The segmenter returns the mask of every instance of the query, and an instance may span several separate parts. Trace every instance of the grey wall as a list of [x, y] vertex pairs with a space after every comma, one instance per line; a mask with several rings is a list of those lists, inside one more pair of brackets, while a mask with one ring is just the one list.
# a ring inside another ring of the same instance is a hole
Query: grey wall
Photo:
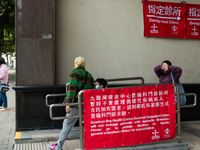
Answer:
[[[163, 60], [167, 59], [171, 61], [173, 65], [179, 66], [184, 70], [180, 80], [184, 83], [200, 83], [200, 66], [199, 68], [200, 60], [200, 40], [163, 38], [151, 38], [143, 36], [143, 5], [140, 0], [60, 0], [56, 2], [56, 84], [62, 84], [67, 83], [69, 73], [75, 66], [73, 65], [75, 57], [82, 56], [86, 59], [86, 69], [91, 72], [94, 78], [102, 77], [107, 78], [114, 78], [138, 76], [142, 76], [147, 83], [152, 83], [159, 82], [153, 70], [156, 65], [160, 64]], [[200, 4], [200, 0], [190, 0], [189, 3], [196, 4]], [[181, 2], [181, 0], [170, 0], [167, 2]]]

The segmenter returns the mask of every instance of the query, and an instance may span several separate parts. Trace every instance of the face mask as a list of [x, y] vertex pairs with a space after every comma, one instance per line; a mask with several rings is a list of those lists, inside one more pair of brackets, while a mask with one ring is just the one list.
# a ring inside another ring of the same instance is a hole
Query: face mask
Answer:
[[99, 86], [97, 85], [96, 84], [95, 89], [99, 89]]

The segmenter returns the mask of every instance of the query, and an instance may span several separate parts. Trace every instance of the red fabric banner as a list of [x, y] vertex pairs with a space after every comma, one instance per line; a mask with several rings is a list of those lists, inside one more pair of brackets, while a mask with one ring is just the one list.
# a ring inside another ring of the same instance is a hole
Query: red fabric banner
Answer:
[[199, 39], [200, 39], [200, 5], [197, 5], [187, 4], [187, 33], [186, 38]]
[[148, 143], [160, 141], [172, 138], [174, 138], [176, 134], [176, 115], [175, 104], [174, 85], [160, 85], [156, 86], [148, 86], [113, 89], [85, 90], [83, 93], [84, 109], [84, 148], [88, 150], [89, 149], [93, 149], [114, 147], [127, 146]]
[[185, 35], [186, 29], [185, 19], [186, 13], [186, 5], [181, 3], [174, 3], [162, 2], [148, 1], [144, 1], [143, 3], [144, 23], [144, 36], [157, 37], [169, 37], [180, 38], [184, 38], [186, 34]]

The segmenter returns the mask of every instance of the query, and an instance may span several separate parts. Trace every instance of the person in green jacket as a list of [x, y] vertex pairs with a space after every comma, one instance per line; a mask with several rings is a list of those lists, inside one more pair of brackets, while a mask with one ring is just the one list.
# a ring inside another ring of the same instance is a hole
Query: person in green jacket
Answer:
[[[83, 89], [94, 89], [94, 80], [91, 74], [85, 70], [85, 59], [82, 57], [77, 57], [74, 62], [75, 68], [70, 72], [69, 79], [69, 83], [68, 87], [67, 96], [65, 99], [65, 103], [76, 103], [78, 100], [78, 93]], [[56, 143], [49, 145], [48, 143], [47, 147], [51, 150], [61, 150], [64, 143], [69, 133], [74, 126], [78, 118], [74, 118], [76, 119], [65, 119], [63, 122], [63, 126], [58, 140], [57, 143]], [[67, 117], [74, 116], [78, 116], [79, 112], [78, 111], [78, 106], [74, 107], [66, 106], [65, 111], [66, 109], [66, 115]]]

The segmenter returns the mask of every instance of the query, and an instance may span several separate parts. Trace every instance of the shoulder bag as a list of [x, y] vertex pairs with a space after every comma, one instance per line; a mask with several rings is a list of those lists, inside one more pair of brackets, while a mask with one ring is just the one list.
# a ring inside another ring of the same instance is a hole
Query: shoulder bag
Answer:
[[[186, 101], [186, 96], [180, 96], [180, 105], [185, 105], [187, 100]], [[179, 92], [180, 94], [185, 93], [184, 89], [181, 83], [180, 82], [179, 80], [178, 82], [179, 88]], [[173, 84], [174, 82], [174, 81], [172, 73], [170, 73], [172, 80]], [[175, 99], [177, 105], [177, 96], [175, 96]], [[176, 93], [176, 86], [175, 88], [175, 95]]]
[[9, 91], [10, 87], [9, 89], [9, 80], [7, 84], [0, 83], [0, 90], [1, 92], [5, 92]]

